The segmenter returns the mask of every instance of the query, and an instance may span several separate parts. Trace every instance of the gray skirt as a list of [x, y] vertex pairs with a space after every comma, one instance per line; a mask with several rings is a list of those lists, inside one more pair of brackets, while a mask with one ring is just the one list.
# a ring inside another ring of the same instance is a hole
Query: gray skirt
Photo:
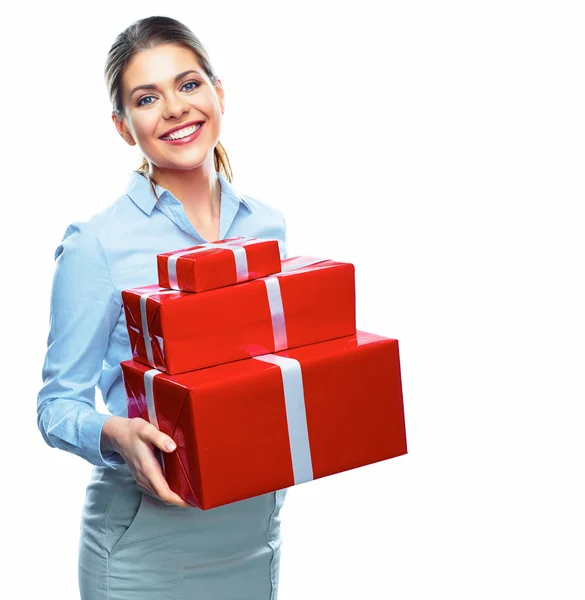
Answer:
[[116, 469], [94, 466], [88, 486], [81, 520], [78, 569], [81, 600], [277, 600], [281, 542], [280, 512], [286, 493], [286, 489], [207, 510], [168, 505], [139, 486], [128, 466]]

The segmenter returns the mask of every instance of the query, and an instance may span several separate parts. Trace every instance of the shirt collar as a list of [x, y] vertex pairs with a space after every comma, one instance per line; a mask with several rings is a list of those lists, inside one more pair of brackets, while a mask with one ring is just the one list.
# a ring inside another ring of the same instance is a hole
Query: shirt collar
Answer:
[[[150, 215], [156, 203], [156, 197], [154, 196], [150, 182], [139, 170], [133, 170], [130, 175], [125, 193], [140, 209], [148, 215]], [[217, 177], [220, 183], [221, 193], [221, 206], [223, 207], [226, 202], [230, 204], [243, 204], [248, 211], [252, 211], [251, 205], [247, 199], [235, 189], [231, 183], [222, 175], [216, 171]], [[164, 194], [173, 195], [168, 190], [157, 184], [155, 184], [156, 193], [159, 198]]]

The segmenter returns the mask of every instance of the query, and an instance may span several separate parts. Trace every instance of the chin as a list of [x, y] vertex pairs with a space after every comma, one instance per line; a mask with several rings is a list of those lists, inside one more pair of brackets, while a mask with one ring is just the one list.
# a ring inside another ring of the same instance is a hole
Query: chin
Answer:
[[187, 159], [174, 161], [154, 159], [150, 161], [159, 169], [168, 170], [191, 170], [202, 166], [207, 161], [207, 155], [203, 156], [199, 156]]

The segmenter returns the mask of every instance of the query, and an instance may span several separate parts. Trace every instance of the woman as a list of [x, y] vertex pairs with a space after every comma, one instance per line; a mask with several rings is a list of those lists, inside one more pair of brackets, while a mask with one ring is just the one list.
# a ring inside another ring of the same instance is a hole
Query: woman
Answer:
[[[79, 585], [82, 600], [248, 600], [275, 599], [277, 595], [281, 540], [279, 515], [286, 489], [205, 511], [189, 506], [168, 487], [155, 452], [173, 452], [173, 439], [140, 418], [128, 419], [120, 362], [132, 358], [120, 291], [157, 282], [156, 254], [237, 235], [278, 239], [283, 257], [286, 253], [285, 223], [280, 212], [266, 203], [241, 194], [233, 187], [229, 162], [219, 140], [224, 110], [224, 91], [200, 42], [186, 26], [168, 17], [150, 17], [134, 23], [118, 36], [108, 54], [105, 77], [113, 107], [112, 119], [118, 132], [129, 145], [138, 145], [144, 156], [141, 166], [131, 174], [126, 191], [113, 203], [87, 221], [71, 223], [55, 253], [56, 266], [51, 299], [51, 323], [38, 406], [38, 426], [47, 444], [79, 455], [94, 465], [82, 516], [79, 555]], [[95, 385], [99, 387], [111, 415], [99, 413], [95, 407]]]

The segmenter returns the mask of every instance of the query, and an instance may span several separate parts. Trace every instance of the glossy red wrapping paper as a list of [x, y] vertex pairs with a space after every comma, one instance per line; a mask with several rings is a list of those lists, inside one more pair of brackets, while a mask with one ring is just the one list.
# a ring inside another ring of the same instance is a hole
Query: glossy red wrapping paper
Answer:
[[[356, 330], [355, 301], [355, 270], [353, 264], [327, 260], [322, 260], [315, 264], [279, 273], [271, 276], [197, 294], [178, 291], [162, 290], [156, 284], [123, 291], [122, 296], [130, 342], [134, 359], [170, 374], [176, 374], [264, 354], [354, 334]], [[286, 336], [278, 335], [268, 294], [268, 283], [277, 283], [282, 302]], [[282, 269], [296, 267], [309, 257], [297, 257], [282, 260]], [[149, 349], [143, 335], [144, 320], [141, 311], [145, 311]], [[146, 292], [160, 291], [164, 293], [154, 293], [141, 303], [141, 296]], [[264, 282], [275, 277], [278, 281]]]
[[[220, 245], [227, 243], [231, 243], [247, 239], [242, 237], [236, 237], [170, 252], [157, 254], [158, 280], [160, 287], [177, 289], [192, 292], [201, 292], [238, 283], [237, 267], [233, 252]], [[237, 245], [244, 250], [246, 258], [246, 269], [245, 280], [251, 280], [279, 272], [281, 268], [280, 252], [277, 240], [259, 240], [256, 237]], [[168, 262], [170, 256], [176, 252], [199, 249], [205, 246], [209, 247], [205, 250], [179, 257], [176, 262], [176, 282], [172, 286], [169, 276]]]
[[[128, 400], [128, 416], [149, 420], [144, 373], [148, 371], [155, 374], [151, 384], [152, 405], [158, 428], [176, 441], [177, 449], [171, 453], [163, 453], [164, 473], [171, 489], [193, 506], [207, 509], [295, 485], [285, 399], [284, 376], [277, 365], [251, 358], [174, 376], [154, 371], [133, 360], [121, 362]], [[297, 360], [302, 374], [302, 392], [312, 467], [312, 480], [405, 454], [407, 450], [398, 346], [398, 341], [359, 331], [354, 335], [272, 354]]]

